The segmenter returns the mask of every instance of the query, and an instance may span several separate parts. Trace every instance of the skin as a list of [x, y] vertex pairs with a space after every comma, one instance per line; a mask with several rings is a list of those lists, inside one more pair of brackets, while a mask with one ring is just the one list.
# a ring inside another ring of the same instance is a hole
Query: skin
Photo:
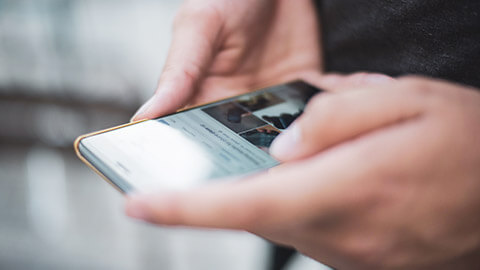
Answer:
[[175, 19], [173, 39], [167, 60], [154, 95], [135, 115], [132, 120], [151, 118], [173, 112], [184, 106], [192, 105], [240, 94], [267, 85], [271, 85], [301, 77], [312, 77], [309, 73], [318, 73], [321, 69], [321, 61], [318, 23], [312, 1], [306, 0], [291, 1], [287, 0], [244, 0], [240, 1], [222, 0], [191, 0], [184, 3]]
[[163, 225], [179, 225], [246, 230], [276, 242], [292, 246], [312, 258], [342, 269], [452, 269], [471, 269], [479, 266], [480, 250], [480, 156], [480, 93], [466, 87], [422, 78], [405, 78], [397, 81], [319, 96], [312, 100], [303, 116], [297, 122], [293, 128], [275, 142], [277, 158], [288, 162], [266, 173], [237, 182], [227, 182], [184, 192], [133, 196], [128, 199], [127, 212], [130, 216]]
[[[132, 217], [161, 225], [175, 225], [245, 230], [279, 243], [292, 246], [310, 257], [340, 269], [475, 269], [480, 267], [480, 109], [480, 91], [465, 86], [428, 78], [412, 77], [394, 79], [378, 74], [361, 73], [348, 76], [313, 74], [309, 67], [301, 70], [307, 71], [309, 82], [330, 91], [312, 99], [305, 112], [289, 129], [277, 138], [272, 147], [272, 152], [283, 164], [267, 172], [237, 182], [224, 182], [187, 191], [132, 195], [127, 198], [126, 213]], [[210, 92], [210, 87], [182, 88], [167, 101], [180, 106], [173, 97]], [[156, 117], [167, 111], [165, 104], [156, 99], [143, 116]], [[196, 81], [205, 81], [208, 76], [194, 76]]]

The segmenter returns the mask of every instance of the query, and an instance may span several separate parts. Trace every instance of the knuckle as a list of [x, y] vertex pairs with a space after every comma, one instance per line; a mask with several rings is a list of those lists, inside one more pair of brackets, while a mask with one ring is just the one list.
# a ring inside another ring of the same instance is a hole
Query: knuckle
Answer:
[[191, 63], [184, 66], [181, 71], [181, 76], [183, 77], [182, 79], [190, 81], [196, 81], [199, 76], [200, 76], [202, 72], [201, 68], [197, 65], [193, 63]]
[[187, 64], [176, 66], [170, 65], [166, 65], [160, 77], [159, 84], [156, 91], [160, 91], [161, 87], [159, 87], [166, 84], [169, 82], [186, 82], [189, 86], [193, 86], [194, 82], [196, 82], [202, 73], [201, 69], [197, 64], [193, 63], [187, 63]]

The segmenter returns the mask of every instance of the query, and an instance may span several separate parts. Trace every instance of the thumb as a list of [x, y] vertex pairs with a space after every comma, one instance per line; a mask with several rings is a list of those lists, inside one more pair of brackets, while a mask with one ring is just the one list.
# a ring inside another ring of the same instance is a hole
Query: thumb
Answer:
[[212, 60], [216, 49], [216, 42], [222, 26], [222, 20], [218, 14], [212, 10], [206, 9], [203, 9], [192, 12], [180, 12], [175, 21], [173, 38], [166, 63], [154, 95], [140, 108], [132, 118], [132, 121], [154, 118], [173, 112], [186, 105], [195, 93], [195, 89]]
[[337, 144], [350, 140], [367, 133], [418, 116], [422, 111], [422, 107], [414, 95], [405, 95], [401, 81], [395, 81], [391, 83], [384, 83], [366, 88], [360, 88], [355, 91], [342, 91], [334, 93], [317, 95], [309, 103], [304, 114], [274, 141], [270, 149], [271, 154], [281, 161], [288, 161], [300, 159], [310, 156]]
[[[312, 205], [304, 206], [313, 196], [318, 203], [314, 208], [315, 213], [328, 213], [337, 202], [339, 188], [344, 181], [351, 178], [351, 171], [343, 171], [339, 174], [338, 165], [329, 162], [327, 167], [310, 160], [293, 165], [287, 164], [273, 170], [236, 181], [220, 180], [216, 183], [191, 190], [178, 192], [165, 192], [153, 194], [134, 194], [128, 196], [125, 209], [127, 214], [131, 217], [158, 224], [217, 228], [241, 230], [246, 230], [257, 233], [286, 223], [297, 222], [307, 216], [311, 216]], [[316, 181], [316, 179], [331, 180], [333, 176], [337, 181]]]

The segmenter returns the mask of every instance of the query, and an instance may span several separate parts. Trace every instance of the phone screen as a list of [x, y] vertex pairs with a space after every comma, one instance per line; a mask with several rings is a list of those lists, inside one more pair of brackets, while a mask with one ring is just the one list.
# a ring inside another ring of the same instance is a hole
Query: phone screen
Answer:
[[269, 153], [269, 148], [274, 139], [302, 114], [309, 98], [322, 91], [299, 80], [291, 83], [272, 87], [162, 117], [87, 137], [81, 140], [79, 146], [80, 153], [98, 170], [121, 190], [128, 193], [132, 191], [149, 192], [160, 189], [176, 190], [189, 188], [222, 179], [240, 177], [273, 167], [279, 164]]

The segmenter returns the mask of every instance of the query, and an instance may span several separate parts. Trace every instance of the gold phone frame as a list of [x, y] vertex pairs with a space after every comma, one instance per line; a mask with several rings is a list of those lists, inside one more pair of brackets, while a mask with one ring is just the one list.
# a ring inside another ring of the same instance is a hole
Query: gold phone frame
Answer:
[[149, 119], [143, 119], [145, 120], [141, 120], [125, 124], [120, 125], [106, 129], [82, 135], [77, 138], [74, 142], [74, 149], [77, 156], [80, 160], [96, 173], [117, 190], [122, 193], [126, 193], [122, 190], [106, 176], [101, 172], [89, 161], [83, 156], [81, 152], [79, 147], [80, 143], [80, 141], [86, 138], [111, 131], [122, 128], [141, 123], [146, 121]]

